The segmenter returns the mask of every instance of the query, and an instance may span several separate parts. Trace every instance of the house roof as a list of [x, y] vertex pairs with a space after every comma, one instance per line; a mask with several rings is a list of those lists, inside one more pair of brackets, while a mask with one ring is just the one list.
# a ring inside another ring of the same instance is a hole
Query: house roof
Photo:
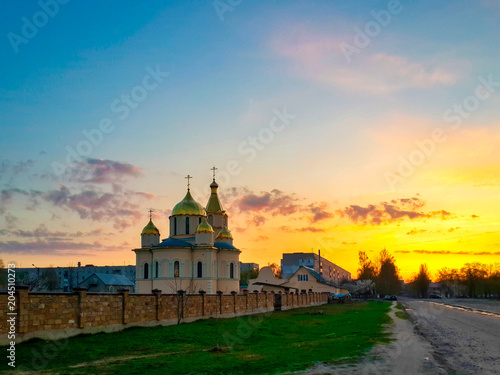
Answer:
[[122, 286], [134, 286], [134, 282], [133, 282], [127, 277], [123, 275], [117, 274], [108, 274], [98, 273], [94, 273], [86, 279], [79, 284], [81, 284], [93, 277], [98, 277], [105, 285]]

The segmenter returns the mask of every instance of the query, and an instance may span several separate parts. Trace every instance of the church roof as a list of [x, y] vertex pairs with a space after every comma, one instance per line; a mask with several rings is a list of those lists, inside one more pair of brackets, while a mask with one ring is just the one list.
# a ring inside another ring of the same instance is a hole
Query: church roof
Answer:
[[179, 215], [201, 215], [205, 216], [206, 214], [205, 208], [200, 204], [194, 200], [188, 188], [188, 190], [186, 195], [182, 201], [175, 205], [172, 211], [172, 216]]
[[165, 239], [160, 243], [153, 247], [192, 247], [192, 243], [189, 242], [181, 239], [180, 239], [169, 238]]
[[158, 229], [153, 223], [151, 219], [150, 219], [149, 223], [145, 226], [141, 234], [142, 235], [151, 234], [155, 234], [159, 235], [160, 233]]
[[230, 244], [222, 242], [215, 242], [213, 246], [219, 249], [237, 250], [238, 249], [234, 246]]

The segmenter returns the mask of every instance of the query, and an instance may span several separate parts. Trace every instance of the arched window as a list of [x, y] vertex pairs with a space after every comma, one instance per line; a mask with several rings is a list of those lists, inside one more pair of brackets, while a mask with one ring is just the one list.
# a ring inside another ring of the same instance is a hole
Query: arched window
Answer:
[[180, 264], [179, 266], [179, 261], [175, 261], [174, 264], [174, 277], [178, 277], [180, 276], [179, 274]]
[[159, 276], [159, 263], [157, 260], [155, 263], [155, 277], [158, 278]]
[[143, 275], [144, 273], [144, 279], [148, 279], [149, 277], [149, 267], [148, 263], [145, 263], [144, 266], [144, 270]]
[[189, 218], [190, 217], [186, 217], [185, 220], [185, 234], [190, 234]]
[[230, 278], [233, 279], [234, 277], [234, 265], [232, 262], [230, 265]]
[[198, 278], [202, 278], [203, 272], [203, 267], [202, 262], [198, 262], [197, 265], [197, 276]]
[[177, 233], [177, 217], [174, 217], [173, 220], [173, 234], [176, 235]]
[[198, 221], [200, 222], [197, 224], [201, 224], [202, 218], [200, 217]]

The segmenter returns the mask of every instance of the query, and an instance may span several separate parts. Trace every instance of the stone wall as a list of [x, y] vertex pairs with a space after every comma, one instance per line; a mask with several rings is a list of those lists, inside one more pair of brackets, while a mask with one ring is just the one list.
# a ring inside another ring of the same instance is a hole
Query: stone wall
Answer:
[[[153, 290], [152, 294], [130, 294], [128, 290], [117, 293], [89, 293], [84, 289], [79, 289], [72, 293], [28, 293], [27, 288], [18, 286], [16, 290], [16, 343], [35, 337], [54, 339], [72, 336], [82, 333], [106, 332], [119, 330], [131, 326], [169, 325], [208, 317], [229, 317], [259, 313], [275, 310], [275, 294], [265, 292], [224, 295], [220, 292], [214, 295], [208, 295], [204, 293], [192, 295], [180, 294], [163, 294], [158, 290]], [[328, 293], [288, 294], [281, 294], [281, 310], [327, 303]], [[6, 345], [8, 325], [7, 293], [0, 293], [0, 345]]]

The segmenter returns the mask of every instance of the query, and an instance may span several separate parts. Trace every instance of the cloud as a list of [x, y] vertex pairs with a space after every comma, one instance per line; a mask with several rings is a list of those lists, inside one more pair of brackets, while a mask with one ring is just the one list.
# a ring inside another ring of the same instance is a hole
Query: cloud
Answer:
[[452, 227], [451, 229], [450, 227], [447, 231], [451, 233], [459, 229], [461, 229], [461, 227]]
[[14, 229], [16, 230], [4, 230], [3, 233], [5, 235], [9, 235], [21, 238], [31, 238], [44, 239], [50, 241], [61, 241], [69, 239], [92, 236], [102, 235], [102, 229], [97, 229], [87, 232], [78, 231], [76, 232], [72, 232], [50, 231], [45, 224], [40, 224], [36, 229], [32, 230]]
[[325, 201], [320, 203], [313, 203], [308, 206], [309, 209], [313, 214], [312, 218], [310, 219], [312, 223], [315, 223], [322, 220], [333, 217], [333, 213], [330, 212], [326, 210], [327, 205]]
[[265, 241], [269, 239], [269, 237], [261, 235], [257, 237], [253, 240], [257, 242], [261, 241]]
[[87, 187], [82, 191], [72, 193], [67, 186], [61, 185], [59, 189], [50, 191], [43, 194], [42, 198], [46, 201], [54, 205], [77, 213], [81, 219], [89, 219], [93, 221], [114, 221], [116, 229], [123, 229], [132, 224], [130, 221], [134, 221], [141, 218], [143, 214], [139, 207], [139, 205], [130, 201], [125, 194], [114, 194], [107, 192], [101, 192], [91, 187]]
[[342, 242], [343, 245], [356, 245], [359, 243], [355, 242]]
[[472, 217], [470, 218], [474, 219], [479, 218], [479, 216], [474, 214], [470, 216]]
[[458, 79], [457, 71], [458, 62], [452, 65], [427, 61], [412, 61], [408, 57], [383, 53], [372, 54], [367, 50], [363, 50], [360, 54], [356, 54], [348, 61], [343, 51], [345, 43], [353, 44], [352, 35], [340, 36], [332, 36], [314, 33], [300, 26], [294, 26], [294, 28], [275, 37], [270, 44], [271, 48], [277, 57], [286, 59], [290, 63], [289, 74], [331, 87], [339, 87], [347, 90], [372, 94], [389, 93], [413, 88], [424, 89], [437, 85], [453, 85]]
[[406, 233], [408, 235], [415, 235], [424, 233], [428, 231], [429, 230], [423, 229], [414, 229]]
[[257, 226], [259, 226], [265, 224], [266, 220], [266, 218], [260, 215], [255, 215], [251, 221], [252, 222]]
[[321, 228], [313, 227], [312, 226], [299, 228], [292, 228], [288, 226], [282, 226], [278, 228], [280, 229], [279, 230], [290, 233], [295, 232], [313, 232], [311, 233], [325, 232], [325, 229]]
[[[485, 251], [481, 252], [463, 251], [459, 251], [455, 252], [442, 250], [414, 250], [411, 252], [420, 254], [439, 255], [500, 255], [500, 252], [487, 252]], [[402, 252], [400, 251], [395, 251], [398, 252]]]
[[[278, 189], [274, 189], [269, 192], [264, 191], [259, 194], [256, 194], [245, 189], [245, 194], [238, 196], [235, 204], [240, 212], [266, 212], [271, 213], [272, 216], [282, 215], [287, 216], [297, 212], [300, 207], [301, 206], [296, 203], [298, 199], [292, 195], [286, 194]], [[233, 190], [232, 194], [237, 193], [237, 190]]]
[[352, 205], [336, 212], [342, 217], [346, 217], [356, 223], [361, 222], [365, 224], [367, 223], [375, 225], [385, 224], [405, 218], [414, 219], [421, 217], [425, 217], [425, 214], [415, 211], [414, 210], [423, 206], [424, 202], [418, 197], [411, 198], [405, 198], [391, 201], [390, 203], [385, 202], [375, 205], [371, 204], [365, 207], [357, 205]]
[[26, 160], [23, 160], [15, 162], [5, 159], [0, 161], [0, 180], [7, 179], [11, 181], [17, 176], [25, 173], [32, 169], [36, 162], [30, 159]]
[[124, 249], [120, 246], [105, 246], [97, 241], [90, 243], [66, 241], [51, 241], [38, 239], [38, 240], [29, 242], [9, 241], [0, 241], [0, 252], [12, 254], [40, 254], [63, 255], [68, 255], [68, 252], [71, 252], [71, 255], [88, 255], [88, 252], [74, 252], [78, 250], [87, 250], [102, 251], [104, 250], [111, 251]]
[[451, 213], [445, 210], [433, 211], [426, 213], [419, 211], [426, 203], [419, 197], [414, 197], [410, 198], [406, 198], [394, 199], [389, 202], [382, 202], [378, 204], [370, 204], [367, 206], [352, 205], [336, 212], [342, 217], [346, 217], [356, 223], [370, 224], [375, 225], [387, 224], [405, 219], [413, 220], [416, 219], [440, 217], [442, 220], [451, 218]]
[[68, 179], [68, 181], [80, 183], [107, 184], [105, 183], [116, 184], [122, 184], [127, 177], [135, 178], [141, 175], [141, 170], [137, 167], [131, 164], [117, 161], [100, 159], [91, 159], [89, 158], [82, 162], [76, 163], [75, 167], [69, 169], [64, 177]]

